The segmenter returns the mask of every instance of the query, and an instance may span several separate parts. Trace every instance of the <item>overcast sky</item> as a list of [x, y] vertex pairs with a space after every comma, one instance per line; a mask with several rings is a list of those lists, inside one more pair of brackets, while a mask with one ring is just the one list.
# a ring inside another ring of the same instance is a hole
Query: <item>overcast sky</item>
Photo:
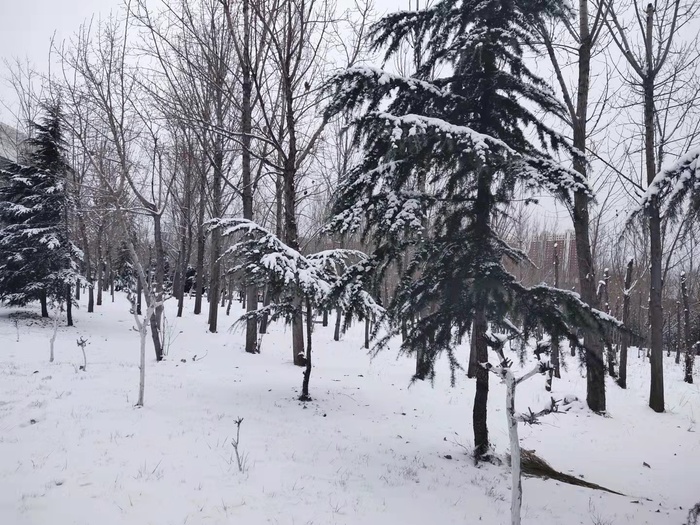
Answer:
[[[27, 59], [41, 73], [47, 73], [49, 48], [51, 38], [54, 32], [57, 43], [68, 38], [78, 30], [81, 23], [93, 16], [105, 16], [112, 10], [119, 9], [123, 4], [123, 0], [0, 0], [0, 121], [14, 125], [16, 121], [10, 112], [5, 109], [5, 105], [15, 108], [16, 98], [13, 89], [5, 82], [8, 75], [5, 61], [13, 61], [17, 58], [23, 60]], [[375, 8], [378, 14], [408, 8], [409, 0], [375, 0]], [[547, 222], [563, 220], [568, 221], [565, 210], [552, 205], [542, 208], [543, 217]], [[156, 5], [164, 0], [148, 0]]]
[[[44, 74], [47, 70], [50, 39], [55, 32], [57, 42], [68, 38], [77, 31], [82, 22], [94, 15], [106, 15], [112, 10], [119, 9], [123, 4], [123, 0], [0, 0], [0, 121], [12, 123], [13, 119], [2, 105], [14, 106], [14, 92], [6, 83], [7, 71], [4, 61], [13, 61], [17, 58], [22, 60], [26, 59]], [[375, 0], [376, 11], [383, 12], [408, 6], [408, 0]], [[149, 0], [155, 4], [163, 0]]]

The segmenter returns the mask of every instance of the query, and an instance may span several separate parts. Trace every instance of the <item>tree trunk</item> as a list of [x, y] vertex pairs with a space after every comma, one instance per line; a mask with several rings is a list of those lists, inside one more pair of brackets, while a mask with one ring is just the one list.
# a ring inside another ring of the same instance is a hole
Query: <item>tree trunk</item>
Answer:
[[471, 353], [475, 357], [470, 359], [470, 366], [472, 362], [477, 363], [474, 372], [476, 379], [476, 389], [473, 408], [474, 456], [478, 459], [486, 457], [490, 449], [487, 422], [487, 408], [489, 385], [489, 374], [487, 370], [478, 364], [488, 362], [488, 348], [485, 336], [488, 326], [484, 311], [477, 311], [475, 317], [472, 328], [472, 348]]
[[102, 303], [103, 281], [103, 272], [102, 249], [102, 227], [98, 228], [97, 243], [96, 261], [97, 275], [97, 290], [96, 305], [101, 307]]
[[[650, 327], [651, 334], [650, 343], [651, 350], [650, 355], [651, 372], [649, 405], [655, 412], [663, 412], [665, 408], [664, 397], [663, 356], [662, 253], [662, 237], [658, 195], [652, 195], [647, 209], [649, 229], [650, 253]], [[654, 116], [654, 76], [648, 70], [641, 81], [644, 95], [645, 154], [647, 178], [647, 183], [651, 184], [656, 174], [655, 161]], [[646, 14], [646, 38], [645, 44], [647, 69], [652, 68], [653, 38], [653, 19], [654, 9], [653, 5], [649, 3]]]
[[154, 233], [155, 255], [156, 259], [155, 263], [155, 286], [151, 285], [151, 287], [154, 291], [155, 300], [157, 304], [153, 309], [150, 322], [151, 326], [151, 332], [157, 361], [162, 361], [163, 357], [163, 349], [161, 339], [161, 323], [164, 307], [163, 303], [164, 295], [164, 259], [165, 255], [163, 245], [160, 215], [154, 215]]
[[369, 318], [365, 318], [365, 331], [364, 344], [364, 348], [369, 349], [370, 345], [370, 322]]
[[[208, 320], [210, 332], [216, 333], [218, 321], [219, 297], [221, 282], [221, 263], [220, 259], [221, 251], [221, 230], [218, 227], [211, 232], [211, 256], [210, 279], [207, 297], [209, 300], [209, 316]], [[213, 167], [214, 175], [213, 180], [212, 213], [215, 218], [220, 218], [222, 215], [222, 194], [223, 164], [224, 158], [223, 145], [220, 137], [216, 137], [215, 146]]]
[[695, 348], [693, 343], [691, 340], [690, 317], [690, 308], [687, 285], [687, 279], [684, 271], [681, 275], [681, 286], [684, 314], [684, 336], [685, 348], [684, 371], [684, 381], [689, 384], [693, 384], [693, 369]]
[[302, 401], [311, 401], [311, 397], [309, 395], [309, 383], [312, 367], [312, 328], [313, 318], [311, 304], [308, 296], [306, 299], [306, 313], [307, 341], [307, 345], [305, 363], [305, 370], [303, 376], [302, 392], [299, 399]]
[[41, 289], [39, 293], [39, 297], [41, 309], [41, 317], [44, 318], [48, 318], [49, 316], [47, 304], [47, 296], [46, 291], [45, 289]]
[[327, 309], [324, 309], [322, 315], [322, 326], [327, 328], [329, 319], [328, 311]]
[[138, 275], [137, 278], [137, 294], [136, 311], [137, 315], [141, 315], [142, 311], [142, 302], [143, 288], [143, 284], [141, 279]]
[[334, 341], [339, 341], [340, 339], [342, 310], [339, 307], [336, 311], [336, 318], [334, 332]]
[[[561, 377], [560, 372], [560, 341], [558, 337], [554, 336], [551, 341], [551, 355], [552, 369], [549, 373], [549, 388], [551, 392], [552, 376], [559, 378]], [[559, 262], [558, 243], [554, 243], [554, 284], [555, 288], [559, 288], [560, 283], [559, 268]]]
[[73, 326], [72, 307], [72, 284], [66, 284], [66, 304], [67, 322], [67, 326]]
[[[623, 295], [623, 306], [622, 321], [626, 330], [630, 330], [630, 298], [632, 274], [634, 261], [630, 259], [627, 266], [625, 277], [625, 281]], [[626, 378], [629, 340], [629, 332], [621, 333], [620, 361], [619, 366], [619, 374], [617, 380], [618, 385], [622, 388], [627, 388]]]
[[[266, 312], [261, 319], [259, 331], [261, 335], [267, 333], [267, 329], [269, 320]], [[271, 299], [269, 290], [265, 289], [264, 293], [263, 302], [263, 307], [269, 306]]]
[[202, 292], [203, 286], [205, 245], [206, 241], [204, 227], [206, 200], [206, 179], [202, 173], [200, 183], [200, 206], [198, 211], [197, 234], [197, 250], [196, 265], [195, 288], [195, 296], [194, 315], [200, 315], [202, 308]]
[[676, 301], [677, 309], [676, 313], [677, 323], [677, 340], [676, 347], [675, 364], [680, 364], [680, 358], [681, 350], [683, 346], [683, 335], [681, 317], [681, 301]]

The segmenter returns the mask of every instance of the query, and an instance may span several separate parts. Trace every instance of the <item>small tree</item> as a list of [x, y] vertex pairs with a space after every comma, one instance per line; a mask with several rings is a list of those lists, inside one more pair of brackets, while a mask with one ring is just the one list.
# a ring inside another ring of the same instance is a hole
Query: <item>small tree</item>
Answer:
[[367, 266], [365, 253], [354, 250], [329, 250], [306, 256], [291, 248], [271, 232], [251, 221], [244, 219], [221, 219], [210, 221], [210, 227], [220, 229], [223, 237], [238, 239], [221, 255], [237, 262], [229, 271], [244, 278], [246, 283], [260, 288], [264, 286], [274, 299], [268, 304], [246, 313], [239, 319], [238, 323], [246, 323], [251, 318], [259, 320], [266, 315], [270, 321], [283, 318], [289, 325], [301, 315], [306, 307], [307, 343], [306, 354], [296, 357], [306, 365], [300, 400], [309, 400], [309, 381], [312, 367], [311, 360], [313, 311], [317, 309], [340, 308], [345, 314], [346, 324], [354, 317], [365, 318], [370, 317], [375, 318], [383, 312], [364, 287]]

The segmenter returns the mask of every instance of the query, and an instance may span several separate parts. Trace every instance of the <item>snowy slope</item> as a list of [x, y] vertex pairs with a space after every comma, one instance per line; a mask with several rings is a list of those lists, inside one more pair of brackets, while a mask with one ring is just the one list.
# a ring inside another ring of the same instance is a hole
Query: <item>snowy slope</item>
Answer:
[[[138, 387], [138, 339], [123, 296], [87, 315], [82, 307], [75, 315], [76, 328], [61, 328], [56, 345], [56, 363], [48, 364], [50, 324], [26, 315], [14, 322], [18, 310], [0, 309], [0, 524], [324, 524], [504, 524], [509, 520], [509, 468], [473, 465], [462, 446], [470, 446], [473, 383], [460, 374], [456, 388], [450, 388], [447, 364], [441, 362], [436, 384], [408, 384], [415, 363], [390, 351], [371, 360], [361, 347], [364, 327], [358, 326], [339, 343], [332, 341], [332, 327], [316, 326], [311, 394], [315, 400], [305, 406], [296, 400], [303, 373], [291, 364], [290, 334], [278, 325], [263, 339], [262, 355], [246, 355], [241, 333], [207, 334], [204, 316], [175, 319], [172, 301], [166, 308], [172, 341], [166, 361], [157, 364], [149, 351], [145, 408], [133, 409]], [[609, 419], [593, 415], [579, 403], [571, 413], [546, 417], [539, 426], [521, 428], [524, 448], [534, 449], [554, 467], [631, 496], [624, 497], [539, 479], [524, 480], [523, 524], [684, 524], [688, 507], [700, 501], [700, 436], [694, 419], [700, 415], [699, 386], [682, 383], [681, 369], [667, 360], [667, 413], [658, 415], [646, 407], [646, 364], [632, 351], [628, 392], [608, 382]], [[489, 420], [492, 438], [499, 452], [506, 452], [507, 436], [502, 409], [504, 390], [492, 377]], [[569, 359], [569, 371], [554, 386], [555, 396], [574, 394], [585, 400], [585, 385], [574, 359]], [[539, 376], [519, 386], [518, 406], [540, 408], [549, 398]], [[240, 450], [246, 454], [247, 470], [239, 472], [231, 442], [237, 417], [242, 417]], [[87, 372], [77, 370], [83, 358], [75, 342], [80, 335], [89, 339]]]

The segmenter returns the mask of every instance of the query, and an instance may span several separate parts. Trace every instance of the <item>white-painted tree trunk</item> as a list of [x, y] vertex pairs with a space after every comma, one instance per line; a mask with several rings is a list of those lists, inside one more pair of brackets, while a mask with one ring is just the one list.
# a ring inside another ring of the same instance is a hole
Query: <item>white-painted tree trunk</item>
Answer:
[[50, 363], [54, 363], [54, 347], [57, 336], [58, 327], [60, 319], [60, 308], [56, 308], [54, 319], [54, 324], [53, 331], [52, 335], [50, 339], [50, 360], [49, 358]]
[[515, 413], [515, 391], [517, 384], [515, 377], [509, 369], [504, 369], [502, 376], [506, 385], [506, 413], [508, 425], [511, 459], [512, 482], [511, 499], [511, 525], [520, 525], [521, 522], [520, 515], [522, 500], [521, 459], [521, 455], [517, 425], [517, 419]]
[[[539, 366], [517, 379], [510, 369], [504, 366], [498, 367], [494, 367], [487, 365], [487, 369], [500, 377], [506, 385], [506, 415], [509, 434], [511, 461], [512, 480], [511, 501], [511, 525], [520, 525], [521, 521], [522, 491], [521, 462], [521, 452], [517, 427], [518, 421], [522, 420], [520, 415], [515, 412], [515, 393], [517, 385], [522, 382], [545, 370]], [[545, 410], [535, 415], [536, 416], [550, 411]]]

